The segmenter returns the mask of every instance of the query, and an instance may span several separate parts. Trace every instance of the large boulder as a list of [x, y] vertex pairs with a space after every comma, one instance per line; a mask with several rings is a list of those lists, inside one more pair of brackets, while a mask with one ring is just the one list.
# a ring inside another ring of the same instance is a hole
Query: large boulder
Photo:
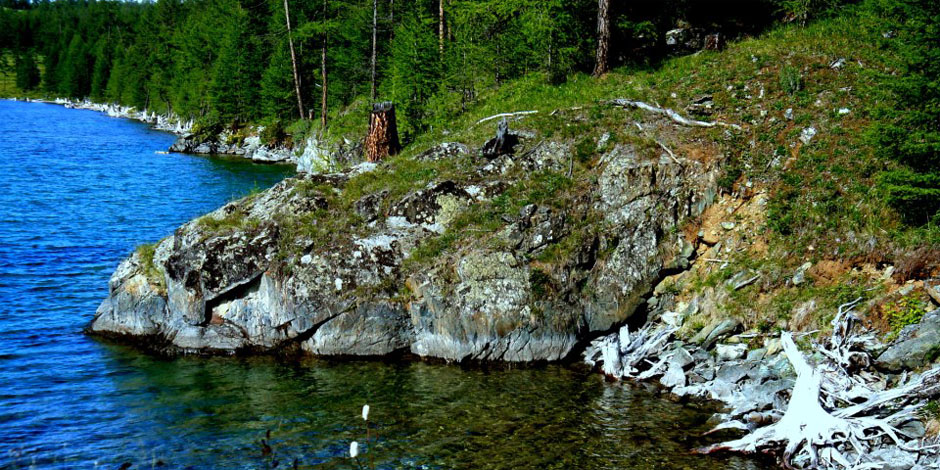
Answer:
[[890, 371], [898, 371], [916, 369], [927, 365], [940, 357], [940, 308], [925, 315], [919, 324], [906, 327], [900, 334], [896, 341], [877, 357], [876, 364], [879, 368]]
[[[686, 256], [676, 225], [702, 212], [715, 186], [715, 171], [703, 165], [646, 155], [623, 143], [606, 152], [595, 165], [597, 174], [587, 192], [572, 200], [526, 205], [517, 213], [495, 219], [503, 228], [487, 233], [485, 241], [470, 241], [424, 260], [419, 270], [405, 262], [434, 238], [448, 236], [448, 229], [475, 205], [497, 197], [514, 183], [482, 171], [494, 161], [478, 157], [466, 181], [441, 180], [406, 194], [386, 190], [360, 195], [341, 209], [336, 199], [360, 172], [384, 170], [359, 166], [344, 174], [318, 175], [307, 173], [286, 180], [268, 190], [230, 204], [185, 225], [157, 245], [151, 260], [135, 254], [122, 263], [112, 278], [109, 293], [88, 329], [105, 335], [149, 338], [145, 343], [171, 352], [228, 353], [287, 349], [321, 355], [385, 355], [402, 351], [455, 361], [535, 361], [564, 359], [581, 342], [628, 320], [677, 256]], [[519, 168], [564, 175], [572, 162], [571, 143], [544, 142], [510, 157]], [[449, 144], [421, 157], [431, 162], [461, 156], [470, 159], [462, 147]], [[355, 211], [355, 227], [335, 226], [339, 211]], [[560, 244], [549, 263], [536, 261], [542, 252]], [[589, 214], [601, 214], [587, 227], [581, 221]]]

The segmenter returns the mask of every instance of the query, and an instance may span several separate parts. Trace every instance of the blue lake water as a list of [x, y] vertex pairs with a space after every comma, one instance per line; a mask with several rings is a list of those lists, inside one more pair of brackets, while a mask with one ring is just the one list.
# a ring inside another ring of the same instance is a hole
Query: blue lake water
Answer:
[[[35, 468], [73, 469], [116, 468], [128, 462], [132, 468], [231, 469], [256, 468], [343, 468], [360, 468], [345, 455], [351, 440], [363, 441], [362, 466], [383, 468], [763, 469], [753, 460], [694, 456], [689, 450], [701, 444], [709, 412], [665, 400], [650, 392], [604, 381], [594, 373], [558, 366], [516, 369], [467, 368], [411, 362], [284, 360], [269, 358], [160, 358], [84, 336], [81, 332], [106, 294], [108, 278], [118, 262], [140, 244], [159, 240], [184, 222], [254, 189], [268, 187], [292, 172], [290, 168], [173, 154], [157, 154], [173, 143], [174, 135], [149, 130], [146, 125], [52, 105], [0, 100], [0, 299], [0, 469]], [[367, 401], [372, 407], [370, 441], [358, 410]]]

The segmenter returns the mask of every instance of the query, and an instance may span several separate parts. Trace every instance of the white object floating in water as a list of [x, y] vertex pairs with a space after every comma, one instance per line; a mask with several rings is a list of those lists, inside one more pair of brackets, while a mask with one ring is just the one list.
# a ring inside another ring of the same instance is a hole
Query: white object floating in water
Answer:
[[363, 420], [367, 421], [370, 409], [369, 405], [367, 404], [363, 406], [362, 411], [362, 416]]
[[167, 151], [155, 151], [155, 154], [158, 154], [165, 155], [170, 153]]
[[349, 452], [351, 458], [356, 458], [358, 455], [358, 442], [354, 441], [350, 443], [350, 447]]

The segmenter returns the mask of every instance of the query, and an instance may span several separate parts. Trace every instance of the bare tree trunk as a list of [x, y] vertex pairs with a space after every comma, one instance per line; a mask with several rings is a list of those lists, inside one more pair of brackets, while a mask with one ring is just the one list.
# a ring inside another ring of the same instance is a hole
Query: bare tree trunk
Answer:
[[291, 55], [293, 76], [299, 116], [302, 120], [305, 115], [302, 100], [300, 79], [295, 51], [292, 39], [288, 0], [284, 0], [285, 18], [287, 28], [289, 48]]
[[611, 33], [610, 32], [610, 17], [609, 10], [610, 0], [598, 0], [599, 11], [598, 11], [597, 34], [597, 42], [596, 63], [594, 71], [594, 76], [599, 76], [608, 72], [609, 68], [609, 46]]
[[368, 162], [377, 162], [382, 160], [391, 155], [397, 154], [400, 150], [400, 144], [397, 129], [396, 117], [394, 104], [390, 102], [384, 102], [380, 103], [374, 103], [369, 122], [369, 132], [365, 143]]
[[327, 71], [326, 67], [327, 63], [327, 42], [328, 36], [325, 29], [327, 16], [327, 0], [323, 0], [323, 22], [324, 28], [323, 35], [323, 39], [321, 51], [321, 80], [322, 84], [321, 111], [321, 124], [323, 131], [328, 127], [327, 114], [328, 110], [327, 105], [328, 88], [327, 79]]
[[376, 72], [377, 50], [377, 8], [378, 0], [373, 0], [373, 13], [372, 36], [372, 45], [371, 68], [371, 101], [375, 103], [376, 95]]
[[439, 51], [442, 58], [443, 58], [444, 49], [445, 33], [445, 25], [444, 0], [439, 0]]

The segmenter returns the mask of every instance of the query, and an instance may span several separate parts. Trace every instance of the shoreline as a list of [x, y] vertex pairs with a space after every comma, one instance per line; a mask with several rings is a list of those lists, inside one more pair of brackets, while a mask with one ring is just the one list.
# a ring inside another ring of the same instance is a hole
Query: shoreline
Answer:
[[186, 120], [173, 113], [159, 114], [147, 110], [139, 111], [133, 107], [107, 103], [98, 103], [87, 100], [15, 98], [3, 98], [11, 101], [30, 102], [59, 105], [69, 109], [88, 110], [106, 114], [110, 117], [137, 121], [148, 125], [155, 130], [172, 133], [177, 136], [177, 141], [165, 151], [169, 152], [195, 155], [232, 157], [263, 164], [285, 164], [295, 166], [297, 172], [322, 171], [320, 167], [330, 163], [332, 150], [321, 148], [315, 139], [310, 139], [293, 148], [270, 146], [262, 143], [259, 136], [263, 126], [251, 126], [247, 137], [239, 143], [233, 141], [231, 133], [226, 131], [205, 139], [199, 139], [192, 132], [196, 125], [194, 119]]

